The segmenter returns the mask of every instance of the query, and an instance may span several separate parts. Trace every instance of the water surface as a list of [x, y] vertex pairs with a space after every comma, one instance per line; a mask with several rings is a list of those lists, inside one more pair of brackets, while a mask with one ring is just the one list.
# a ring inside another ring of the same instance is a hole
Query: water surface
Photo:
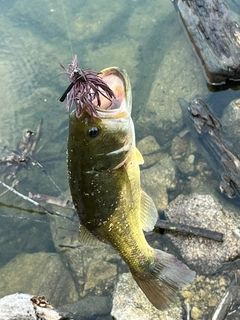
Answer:
[[[96, 71], [115, 65], [126, 69], [131, 79], [133, 92], [133, 120], [137, 121], [140, 114], [144, 114], [144, 118], [148, 124], [149, 113], [142, 112], [151, 98], [151, 89], [158, 76], [158, 71], [170, 55], [176, 42], [180, 40], [181, 45], [189, 53], [188, 57], [176, 55], [168, 65], [169, 69], [164, 76], [164, 95], [169, 96], [175, 101], [180, 97], [176, 87], [184, 84], [189, 87], [189, 78], [182, 78], [184, 66], [198, 63], [190, 45], [184, 34], [171, 1], [165, 0], [154, 2], [124, 0], [116, 2], [108, 0], [95, 1], [71, 0], [30, 1], [20, 0], [5, 1], [0, 0], [0, 85], [1, 89], [0, 138], [0, 157], [11, 154], [11, 149], [15, 149], [26, 128], [35, 131], [42, 118], [43, 122], [41, 138], [32, 157], [42, 164], [44, 168], [68, 197], [69, 196], [65, 155], [67, 139], [68, 116], [64, 103], [60, 103], [58, 99], [68, 85], [68, 80], [59, 64], [67, 65], [72, 61], [73, 55], [77, 53], [81, 69], [89, 67]], [[43, 252], [54, 253], [58, 252], [53, 241], [48, 215], [43, 215], [41, 210], [36, 209], [33, 205], [9, 192], [0, 198], [0, 268], [4, 266], [21, 253], [30, 253]], [[59, 196], [59, 192], [41, 169], [36, 166], [30, 166], [19, 171], [16, 178], [20, 181], [16, 189], [26, 195], [29, 191]], [[200, 67], [194, 70], [194, 78], [199, 79], [199, 93], [203, 94], [214, 112], [220, 117], [224, 109], [230, 101], [239, 97], [239, 90], [214, 91], [205, 84]], [[148, 130], [143, 126], [137, 129], [137, 140], [147, 135]], [[236, 12], [240, 1], [229, 1], [225, 2]], [[1, 179], [11, 185], [14, 179], [1, 173]], [[169, 197], [175, 198], [181, 191], [176, 189]], [[10, 293], [3, 290], [0, 284], [0, 297]], [[175, 82], [169, 81], [173, 72], [176, 72]], [[172, 127], [172, 137], [180, 131]], [[172, 141], [165, 141], [168, 146]], [[0, 193], [5, 190], [1, 186]], [[66, 224], [66, 229], [71, 228]], [[18, 290], [24, 291], [25, 287]]]

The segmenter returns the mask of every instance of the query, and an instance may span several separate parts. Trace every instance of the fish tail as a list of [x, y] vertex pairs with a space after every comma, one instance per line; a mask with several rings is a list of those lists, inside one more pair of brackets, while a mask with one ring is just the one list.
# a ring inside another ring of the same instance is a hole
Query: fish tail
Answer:
[[157, 309], [163, 310], [169, 306], [175, 299], [177, 293], [179, 289], [193, 281], [195, 277], [196, 273], [188, 268], [186, 265], [181, 262], [175, 257], [162, 251], [158, 250], [154, 250], [155, 257], [153, 263], [151, 263], [143, 273], [139, 274], [132, 272], [133, 277], [139, 286], [150, 301]]

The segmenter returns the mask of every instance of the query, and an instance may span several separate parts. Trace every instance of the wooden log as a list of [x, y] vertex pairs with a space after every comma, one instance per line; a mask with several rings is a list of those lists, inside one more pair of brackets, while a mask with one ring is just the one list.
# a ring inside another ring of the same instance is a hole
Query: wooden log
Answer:
[[209, 84], [222, 84], [229, 80], [240, 80], [240, 28], [233, 15], [222, 0], [174, 0], [173, 2], [179, 14], [184, 30], [186, 30], [187, 35], [194, 47], [197, 55], [205, 72], [204, 73]]
[[239, 202], [240, 194], [240, 158], [233, 148], [231, 143], [226, 140], [220, 121], [210, 112], [207, 106], [202, 100], [198, 98], [189, 103], [182, 99], [179, 99], [179, 103], [182, 109], [183, 117], [193, 137], [197, 143], [202, 149], [205, 156], [210, 166], [219, 178], [220, 182], [219, 187], [220, 191], [229, 198], [233, 198], [237, 196]]

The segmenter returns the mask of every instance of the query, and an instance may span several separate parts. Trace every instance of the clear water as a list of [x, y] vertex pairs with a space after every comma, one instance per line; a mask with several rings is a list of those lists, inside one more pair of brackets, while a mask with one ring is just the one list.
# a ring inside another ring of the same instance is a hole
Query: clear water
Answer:
[[[115, 1], [51, 0], [39, 1], [14, 0], [8, 1], [0, 0], [0, 80], [1, 96], [0, 105], [1, 109], [0, 118], [0, 157], [11, 154], [10, 149], [16, 147], [26, 129], [36, 130], [38, 124], [43, 118], [43, 125], [41, 137], [34, 154], [34, 158], [41, 163], [60, 188], [69, 196], [65, 155], [67, 139], [68, 116], [64, 105], [57, 100], [68, 85], [68, 79], [62, 72], [59, 62], [65, 66], [72, 61], [73, 55], [78, 54], [80, 68], [90, 68], [97, 71], [109, 66], [115, 65], [126, 69], [132, 82], [133, 94], [133, 120], [135, 121], [148, 102], [152, 85], [157, 75], [157, 71], [171, 51], [175, 40], [181, 38], [183, 47], [190, 47], [183, 33], [173, 6], [170, 0], [162, 0], [158, 3], [141, 0], [130, 0]], [[26, 201], [9, 192], [0, 198], [0, 268], [4, 266], [21, 253], [48, 252], [56, 253], [49, 224], [49, 217]], [[17, 190], [27, 195], [29, 191], [42, 193], [59, 197], [59, 192], [52, 184], [44, 172], [36, 166], [30, 166], [18, 172], [17, 177], [19, 184]], [[206, 97], [216, 115], [221, 117], [224, 107], [231, 101], [239, 97], [239, 91], [230, 89], [217, 92], [212, 92], [202, 80], [200, 67], [195, 76], [199, 81], [200, 90]], [[172, 94], [176, 101], [179, 96], [175, 91], [174, 83], [169, 82], [166, 77], [165, 94]], [[181, 68], [181, 60], [185, 64], [184, 57], [177, 57], [169, 70], [169, 78], [173, 69]], [[225, 1], [236, 13], [240, 0], [231, 1]], [[2, 173], [0, 178], [10, 185], [14, 180]], [[145, 128], [137, 128], [137, 139], [144, 137]], [[195, 56], [190, 54], [191, 60], [189, 64], [196, 62]], [[179, 81], [188, 83], [187, 79], [182, 79], [179, 69]], [[0, 298], [6, 294], [0, 285]], [[72, 232], [70, 226], [66, 224], [66, 228]], [[0, 187], [0, 193], [6, 189]], [[170, 196], [177, 197], [177, 192]], [[45, 160], [54, 157], [50, 162]], [[25, 288], [19, 288], [23, 293]]]

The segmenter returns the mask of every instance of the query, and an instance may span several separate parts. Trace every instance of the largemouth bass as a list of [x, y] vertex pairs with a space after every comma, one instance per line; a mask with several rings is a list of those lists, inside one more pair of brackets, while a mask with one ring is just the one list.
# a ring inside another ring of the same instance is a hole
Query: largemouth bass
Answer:
[[68, 146], [68, 163], [69, 181], [72, 198], [80, 218], [80, 240], [88, 244], [92, 243], [95, 238], [111, 245], [120, 255], [127, 264], [136, 282], [154, 306], [159, 309], [165, 309], [174, 299], [178, 289], [194, 280], [195, 273], [173, 256], [162, 251], [153, 249], [146, 241], [143, 230], [148, 231], [152, 230], [158, 217], [158, 212], [151, 198], [141, 189], [139, 164], [143, 163], [142, 157], [135, 145], [135, 134], [133, 122], [131, 118], [131, 110], [132, 100], [130, 83], [127, 73], [123, 70], [115, 67], [106, 69], [101, 72], [102, 79], [107, 83], [114, 93], [115, 97], [111, 99], [101, 95], [101, 107], [96, 105], [96, 113], [89, 112], [87, 108], [82, 108], [80, 115], [74, 111], [70, 114]]

